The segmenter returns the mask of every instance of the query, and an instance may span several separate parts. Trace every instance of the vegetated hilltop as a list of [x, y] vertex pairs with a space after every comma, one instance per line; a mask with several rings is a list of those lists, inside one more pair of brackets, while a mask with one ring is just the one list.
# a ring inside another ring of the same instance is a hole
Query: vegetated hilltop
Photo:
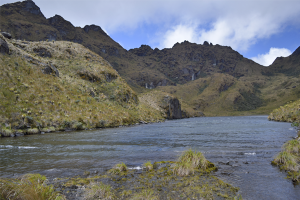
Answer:
[[83, 28], [75, 27], [59, 15], [46, 19], [33, 1], [24, 1], [11, 4], [1, 5], [1, 17], [0, 28], [4, 31], [11, 32], [14, 38], [37, 41], [44, 40], [63, 40], [79, 43], [98, 54], [111, 63], [112, 65], [134, 90], [139, 93], [155, 90], [170, 93], [179, 99], [184, 111], [184, 116], [200, 116], [204, 113], [209, 116], [220, 115], [265, 114], [289, 101], [300, 99], [299, 64], [299, 50], [287, 58], [277, 58], [275, 62], [267, 68], [260, 65], [244, 57], [229, 47], [216, 45], [206, 42], [202, 45], [188, 42], [176, 43], [172, 48], [159, 50], [146, 45], [128, 51], [113, 40], [97, 25], [88, 25]]
[[164, 119], [162, 115], [163, 110], [157, 110], [144, 103], [140, 103], [136, 94], [111, 66], [108, 62], [98, 55], [78, 44], [70, 42], [64, 41], [49, 42], [45, 41], [37, 42], [31, 42], [5, 38], [1, 33], [0, 36], [0, 117], [1, 131], [3, 136], [8, 136], [16, 134], [33, 134], [41, 132], [45, 132], [70, 129], [77, 130], [106, 127], [113, 127], [138, 123], [143, 122], [156, 122]]

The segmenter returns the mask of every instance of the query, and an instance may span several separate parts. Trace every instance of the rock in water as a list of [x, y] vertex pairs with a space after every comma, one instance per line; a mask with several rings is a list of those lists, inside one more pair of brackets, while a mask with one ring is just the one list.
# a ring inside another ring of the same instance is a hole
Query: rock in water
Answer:
[[5, 41], [1, 39], [0, 40], [0, 53], [5, 54], [9, 54], [9, 48], [6, 42], [7, 41]]

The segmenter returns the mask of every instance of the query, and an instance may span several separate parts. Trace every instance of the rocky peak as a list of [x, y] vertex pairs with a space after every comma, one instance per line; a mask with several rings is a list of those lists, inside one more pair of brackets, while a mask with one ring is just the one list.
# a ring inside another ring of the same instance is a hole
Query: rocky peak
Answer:
[[153, 53], [153, 49], [148, 45], [142, 45], [140, 46], [142, 47], [138, 48], [131, 49], [128, 51], [138, 56], [147, 56], [152, 54]]
[[52, 17], [47, 19], [50, 25], [57, 29], [60, 33], [63, 38], [69, 33], [71, 33], [75, 31], [75, 27], [68, 21], [64, 19], [64, 18], [59, 15], [56, 15]]
[[300, 54], [300, 46], [290, 55], [295, 56], [299, 56]]
[[24, 5], [22, 9], [23, 10], [30, 13], [35, 15], [39, 15], [44, 17], [44, 16], [41, 11], [39, 7], [31, 0], [25, 0], [27, 1], [23, 1], [22, 4]]
[[48, 18], [48, 21], [51, 25], [56, 26], [70, 26], [74, 27], [73, 26], [70, 22], [66, 20], [62, 17], [60, 15], [56, 15], [50, 18]]
[[91, 25], [87, 25], [82, 29], [87, 33], [89, 33], [90, 30], [101, 33], [101, 34], [106, 35], [107, 35], [102, 29], [101, 27], [93, 24]]

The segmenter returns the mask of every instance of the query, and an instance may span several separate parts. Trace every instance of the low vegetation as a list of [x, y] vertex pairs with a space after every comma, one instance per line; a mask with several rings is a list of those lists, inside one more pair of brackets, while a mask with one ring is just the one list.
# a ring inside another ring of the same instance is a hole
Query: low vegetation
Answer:
[[[284, 170], [288, 172], [288, 178], [292, 179], [295, 182], [300, 182], [300, 130], [298, 133], [298, 137], [295, 139], [286, 142], [282, 147], [282, 151], [276, 155], [276, 156], [272, 162], [273, 165], [275, 165], [279, 166], [281, 170]], [[289, 102], [289, 103], [279, 108], [274, 110], [269, 116], [268, 119], [271, 120], [288, 122], [292, 122], [292, 126], [299, 128], [300, 116], [300, 100], [293, 102]]]
[[[27, 199], [47, 199], [51, 200], [80, 198], [89, 200], [98, 199], [117, 200], [121, 199], [128, 200], [141, 200], [180, 199], [242, 199], [240, 195], [237, 195], [238, 189], [214, 176], [211, 172], [216, 169], [213, 164], [206, 160], [203, 155], [199, 152], [188, 150], [181, 155], [178, 161], [163, 161], [151, 163], [150, 160], [143, 165], [147, 168], [140, 170], [130, 169], [123, 163], [118, 164], [106, 172], [93, 176], [85, 172], [84, 177], [64, 178], [56, 178], [48, 182], [45, 177], [37, 174], [33, 175], [26, 175], [20, 179], [0, 179], [0, 185], [1, 199]], [[185, 161], [189, 162], [194, 168], [194, 172], [183, 176], [173, 172], [177, 165]], [[34, 196], [30, 193], [38, 193], [42, 195]], [[118, 173], [111, 173], [116, 171], [117, 168]], [[61, 193], [55, 192], [60, 190]]]
[[14, 200], [12, 199], [21, 200], [34, 200], [32, 199], [39, 200], [64, 200], [65, 198], [64, 196], [59, 193], [55, 191], [54, 187], [51, 185], [47, 185], [47, 180], [45, 176], [42, 176], [38, 174], [27, 174], [20, 178], [11, 180], [9, 179], [0, 179], [0, 199], [3, 200]]
[[70, 42], [49, 42], [45, 41], [41, 42], [30, 42], [11, 39], [6, 39], [0, 33], [0, 38], [7, 41], [10, 51], [10, 55], [0, 55], [0, 132], [2, 136], [9, 136], [68, 130], [78, 130], [98, 128], [113, 127], [135, 124], [141, 121], [146, 122], [155, 122], [165, 120], [161, 112], [142, 102], [139, 102], [137, 95], [110, 65], [108, 62], [98, 55], [78, 44]]

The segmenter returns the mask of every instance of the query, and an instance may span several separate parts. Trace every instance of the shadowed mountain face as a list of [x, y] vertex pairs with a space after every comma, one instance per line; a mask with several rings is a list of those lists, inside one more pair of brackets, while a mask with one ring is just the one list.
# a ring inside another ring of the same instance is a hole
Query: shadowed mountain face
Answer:
[[[291, 56], [284, 58], [277, 58], [272, 65], [266, 68], [244, 57], [230, 47], [206, 43], [198, 44], [188, 42], [176, 43], [172, 48], [159, 50], [146, 45], [128, 51], [108, 36], [98, 25], [88, 25], [83, 28], [76, 27], [59, 15], [46, 19], [36, 4], [32, 1], [24, 1], [1, 6], [1, 16], [0, 29], [10, 33], [16, 39], [35, 41], [46, 40], [63, 40], [79, 43], [100, 55], [110, 63], [136, 92], [142, 92], [155, 88], [164, 92], [168, 92], [178, 97], [189, 112], [194, 113], [201, 112], [230, 114], [231, 111], [245, 111], [261, 109], [258, 113], [267, 113], [277, 106], [300, 97], [298, 90], [298, 77], [300, 73], [299, 65], [300, 59], [299, 47]], [[287, 85], [293, 80], [296, 85], [291, 84], [291, 90]]]

